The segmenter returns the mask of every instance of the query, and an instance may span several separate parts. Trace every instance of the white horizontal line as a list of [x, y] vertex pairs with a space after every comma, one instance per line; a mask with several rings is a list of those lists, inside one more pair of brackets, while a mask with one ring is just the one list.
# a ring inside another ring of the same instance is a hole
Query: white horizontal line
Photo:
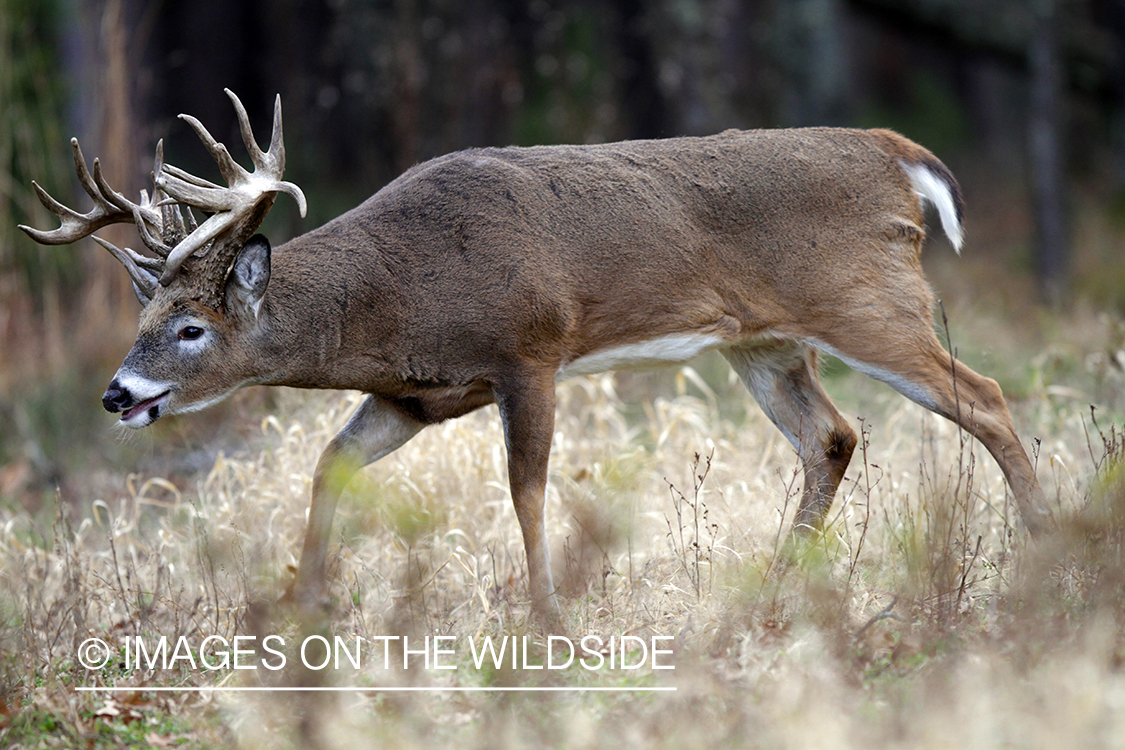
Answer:
[[87, 686], [77, 686], [75, 690], [86, 692], [672, 692], [677, 691], [678, 687], [555, 687], [551, 686], [537, 687], [533, 686], [527, 687], [506, 686], [496, 687], [452, 687], [434, 686], [430, 687], [412, 686], [385, 687], [315, 686], [308, 687], [288, 686], [249, 686], [245, 687], [211, 686], [178, 687], [158, 686], [111, 687]]

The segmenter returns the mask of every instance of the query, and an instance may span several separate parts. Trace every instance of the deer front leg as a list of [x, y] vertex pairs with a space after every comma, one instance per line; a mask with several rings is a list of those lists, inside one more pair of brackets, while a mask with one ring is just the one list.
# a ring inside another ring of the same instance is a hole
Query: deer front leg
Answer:
[[552, 624], [559, 618], [559, 608], [552, 579], [545, 523], [545, 495], [549, 456], [553, 433], [555, 404], [554, 371], [494, 386], [494, 392], [503, 423], [507, 450], [510, 490], [523, 537], [527, 559], [530, 595], [533, 613]]
[[408, 417], [383, 399], [369, 395], [342, 429], [328, 445], [319, 458], [314, 475], [310, 511], [299, 566], [292, 593], [299, 612], [313, 614], [326, 608], [328, 591], [326, 573], [330, 535], [337, 502], [344, 489], [358, 470], [392, 452], [418, 433], [425, 425]]

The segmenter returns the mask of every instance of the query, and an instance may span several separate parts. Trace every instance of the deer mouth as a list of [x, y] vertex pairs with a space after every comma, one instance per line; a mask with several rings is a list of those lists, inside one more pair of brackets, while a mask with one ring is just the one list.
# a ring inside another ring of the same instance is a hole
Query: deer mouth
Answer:
[[165, 392], [151, 399], [139, 403], [123, 411], [119, 421], [131, 427], [144, 427], [158, 419], [170, 395], [170, 390]]

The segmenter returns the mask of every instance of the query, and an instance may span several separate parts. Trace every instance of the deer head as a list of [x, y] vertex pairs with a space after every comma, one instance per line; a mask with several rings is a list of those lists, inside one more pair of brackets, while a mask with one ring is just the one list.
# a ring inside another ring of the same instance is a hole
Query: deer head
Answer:
[[[270, 148], [264, 152], [257, 145], [244, 106], [230, 90], [224, 90], [234, 104], [243, 140], [255, 170], [248, 173], [195, 117], [182, 115], [217, 162], [227, 188], [194, 176], [164, 162], [162, 141], [156, 147], [152, 194], [142, 190], [136, 204], [108, 186], [96, 158], [90, 172], [76, 138], [72, 140], [76, 173], [95, 206], [83, 215], [59, 203], [37, 184], [32, 184], [43, 205], [61, 219], [61, 226], [51, 232], [20, 226], [34, 241], [50, 245], [71, 243], [115, 222], [135, 224], [143, 242], [154, 257], [119, 248], [96, 236], [92, 238], [122, 263], [143, 306], [137, 340], [103, 397], [103, 404], [110, 412], [122, 412], [122, 424], [141, 428], [166, 413], [195, 410], [220, 399], [251, 378], [250, 353], [241, 343], [253, 335], [270, 273], [270, 246], [263, 236], [253, 236], [280, 192], [295, 198], [302, 216], [307, 212], [304, 195], [296, 185], [281, 180], [285, 164], [280, 97], [276, 98]], [[210, 216], [197, 225], [192, 208]], [[193, 377], [203, 372], [218, 374], [214, 377]]]

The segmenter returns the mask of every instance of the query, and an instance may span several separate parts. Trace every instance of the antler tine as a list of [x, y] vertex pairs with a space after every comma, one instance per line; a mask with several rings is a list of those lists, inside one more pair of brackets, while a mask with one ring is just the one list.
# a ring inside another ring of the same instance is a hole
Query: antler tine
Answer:
[[198, 119], [188, 114], [180, 114], [179, 118], [188, 123], [196, 133], [217, 163], [224, 179], [230, 184], [235, 184], [241, 177], [250, 175], [234, 161], [226, 147], [215, 139]]
[[[134, 265], [147, 271], [152, 272], [159, 271], [163, 265], [162, 259], [144, 256], [127, 247], [123, 248], [118, 248], [100, 237], [94, 236], [91, 238], [104, 248], [108, 250], [127, 267]], [[155, 282], [156, 276], [149, 274]], [[128, 264], [123, 258], [128, 258]]]
[[[99, 159], [95, 158], [93, 168], [92, 180], [100, 197], [120, 211], [131, 213], [135, 205], [129, 201], [122, 195], [109, 186], [102, 171]], [[90, 177], [89, 172], [84, 176], [80, 174], [80, 178], [86, 187], [84, 178]]]
[[163, 173], [177, 178], [190, 185], [218, 190], [223, 190], [224, 188], [208, 180], [191, 174], [171, 164], [167, 164], [163, 166]]
[[[75, 169], [81, 185], [87, 194], [94, 200], [96, 204], [104, 202], [104, 197], [100, 192], [87, 166], [77, 138], [73, 137], [71, 140]], [[99, 171], [99, 160], [95, 158], [94, 163], [95, 171]]]
[[[270, 147], [268, 155], [273, 164], [278, 178], [280, 178], [284, 170], [286, 158], [283, 135], [281, 100], [280, 94], [276, 94]], [[297, 203], [301, 217], [305, 217], [307, 212], [307, 206], [305, 197], [300, 189], [294, 184], [289, 182], [278, 182], [278, 190], [291, 196]]]
[[[280, 94], [276, 94], [275, 100], [270, 149], [269, 153], [276, 169], [278, 179], [280, 179], [285, 166], [286, 158], [283, 135], [281, 100]], [[307, 212], [307, 205], [305, 197], [300, 188], [293, 183], [287, 182], [278, 182], [278, 190], [289, 195], [297, 202], [301, 218], [305, 217]]]
[[[172, 251], [175, 242], [169, 243], [165, 241], [166, 233], [162, 215], [160, 223], [153, 223], [151, 229], [148, 222], [143, 220], [138, 210], [135, 214], [135, 224], [143, 243], [154, 253], [165, 260]], [[160, 260], [162, 266], [164, 261]]]
[[153, 184], [153, 190], [151, 204], [154, 207], [160, 207], [168, 200], [168, 196], [164, 193], [157, 183], [156, 177], [163, 172], [166, 167], [164, 160], [163, 143], [163, 139], [159, 139], [155, 150], [153, 171], [150, 174], [150, 178]]
[[285, 164], [285, 150], [283, 138], [281, 99], [280, 94], [276, 94], [275, 101], [273, 123], [272, 127], [271, 144], [269, 149], [269, 153], [275, 160], [279, 175], [284, 170]]
[[54, 230], [39, 230], [26, 225], [17, 226], [39, 244], [56, 245], [65, 244], [75, 241], [85, 234], [81, 230], [84, 225], [83, 216], [65, 206], [57, 201], [36, 182], [32, 181], [33, 190], [44, 207], [53, 214], [59, 217], [61, 221], [61, 226]]
[[157, 277], [153, 271], [159, 271], [162, 264], [161, 260], [147, 258], [136, 253], [127, 247], [122, 250], [114, 245], [94, 235], [93, 240], [111, 253], [125, 268], [136, 288], [138, 298], [144, 305], [155, 294], [157, 281]]
[[283, 162], [278, 169], [270, 163], [272, 154], [272, 144], [270, 153], [263, 152], [258, 145], [253, 133], [246, 110], [238, 97], [229, 89], [224, 88], [224, 91], [234, 106], [242, 139], [256, 170], [261, 170], [268, 173], [272, 173], [276, 171], [279, 177], [284, 167]]

